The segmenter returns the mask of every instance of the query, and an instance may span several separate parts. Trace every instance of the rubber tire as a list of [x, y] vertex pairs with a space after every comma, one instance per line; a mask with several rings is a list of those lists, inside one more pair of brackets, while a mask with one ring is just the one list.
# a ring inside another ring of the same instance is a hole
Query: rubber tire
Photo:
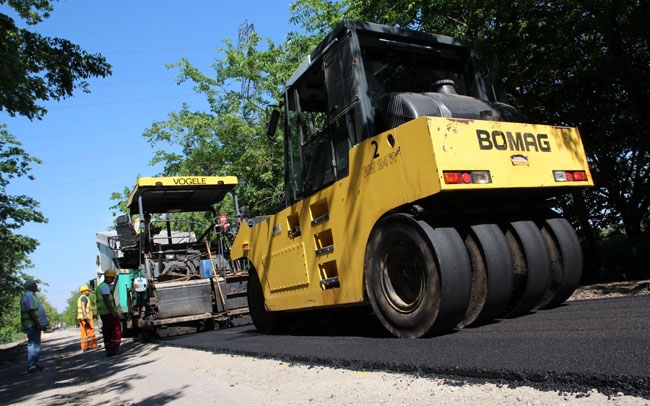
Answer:
[[[439, 231], [407, 214], [392, 214], [379, 221], [372, 232], [367, 246], [364, 273], [366, 290], [373, 309], [381, 324], [395, 337], [415, 338], [452, 328], [460, 322], [469, 301], [469, 291], [471, 286], [469, 260], [459, 235], [455, 230]], [[456, 285], [451, 263], [458, 258], [465, 263], [466, 279], [461, 285], [466, 285], [466, 296], [459, 306]], [[455, 233], [456, 248], [451, 248], [446, 238], [453, 238]], [[444, 284], [441, 275], [446, 277], [448, 283]], [[441, 264], [445, 269], [444, 275], [440, 271]]]
[[247, 291], [247, 296], [249, 312], [251, 318], [257, 330], [261, 333], [266, 334], [270, 334], [278, 332], [280, 325], [280, 318], [278, 313], [269, 311], [266, 309], [262, 286], [256, 271], [251, 269], [248, 274]]
[[484, 258], [482, 247], [474, 233], [468, 231], [464, 237], [464, 243], [470, 259], [472, 273], [472, 277], [470, 301], [463, 319], [458, 327], [466, 327], [474, 323], [484, 306], [487, 298], [488, 290], [488, 283], [487, 281], [488, 275], [486, 262]]
[[513, 294], [505, 315], [507, 317], [516, 317], [528, 313], [537, 307], [542, 300], [551, 280], [551, 267], [544, 239], [537, 225], [531, 221], [514, 221], [509, 223], [505, 236], [511, 251], [513, 262], [513, 275], [515, 279]]
[[543, 299], [539, 305], [540, 308], [548, 308], [557, 307], [569, 298], [580, 284], [583, 270], [583, 259], [582, 248], [578, 237], [575, 231], [569, 222], [563, 218], [550, 218], [545, 220], [541, 228], [542, 234], [545, 240], [551, 261], [552, 275], [552, 280], [547, 290]]
[[419, 220], [420, 225], [424, 228], [428, 235], [438, 261], [441, 284], [441, 305], [437, 320], [427, 335], [443, 333], [459, 326], [467, 310], [470, 301], [472, 281], [471, 263], [463, 241], [456, 229], [451, 227], [432, 227]]
[[464, 240], [472, 266], [472, 291], [470, 303], [466, 313], [460, 325], [463, 326], [484, 324], [492, 321], [504, 313], [510, 301], [512, 294], [514, 282], [512, 259], [508, 245], [500, 228], [495, 224], [477, 224], [471, 226]]

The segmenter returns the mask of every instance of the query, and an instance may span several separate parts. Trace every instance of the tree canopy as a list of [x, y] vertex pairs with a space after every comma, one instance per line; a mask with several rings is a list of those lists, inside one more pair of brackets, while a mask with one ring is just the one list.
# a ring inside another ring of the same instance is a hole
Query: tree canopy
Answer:
[[[5, 125], [0, 125], [0, 239], [2, 243], [0, 247], [0, 307], [6, 309], [22, 290], [22, 281], [25, 277], [25, 273], [31, 264], [28, 255], [36, 249], [38, 242], [33, 238], [17, 233], [28, 222], [45, 223], [46, 219], [38, 210], [39, 203], [25, 195], [9, 195], [6, 189], [12, 179], [19, 177], [29, 177], [30, 165], [41, 161], [27, 154], [20, 146], [21, 145], [12, 135], [7, 132]], [[3, 311], [0, 315], [0, 326], [4, 320], [4, 317], [9, 316]]]
[[[72, 96], [75, 90], [89, 91], [86, 79], [92, 77], [104, 77], [111, 74], [111, 67], [100, 54], [91, 55], [66, 39], [46, 37], [18, 26], [15, 20], [7, 14], [0, 12], [0, 111], [5, 111], [12, 117], [18, 115], [33, 119], [41, 119], [47, 111], [40, 103], [51, 99], [56, 100]], [[19, 234], [19, 230], [27, 223], [44, 223], [48, 221], [39, 210], [39, 203], [29, 196], [7, 194], [7, 187], [13, 179], [20, 177], [33, 178], [30, 174], [31, 165], [41, 162], [21, 148], [21, 144], [8, 130], [6, 124], [0, 124], [0, 239], [2, 243], [0, 249], [0, 308], [13, 310], [0, 313], [0, 326], [5, 326], [16, 315], [14, 303], [22, 290], [22, 281], [30, 276], [26, 273], [32, 265], [28, 256], [38, 247], [38, 241], [31, 237]], [[7, 5], [29, 26], [36, 25], [48, 17], [53, 8], [49, 0], [0, 0], [0, 5]]]
[[[6, 14], [0, 13], [0, 75], [0, 110], [4, 110], [12, 116], [21, 115], [30, 119], [41, 118], [47, 111], [39, 102], [52, 99], [57, 101], [63, 98], [71, 97], [76, 88], [88, 93], [88, 83], [84, 80], [93, 77], [105, 77], [111, 74], [111, 67], [100, 54], [90, 54], [71, 42], [61, 38], [45, 37], [39, 34], [17, 26], [15, 20]], [[7, 4], [14, 9], [27, 25], [36, 25], [48, 17], [53, 8], [49, 0], [0, 0], [0, 5]]]
[[[18, 339], [24, 339], [24, 333], [22, 330], [20, 308], [20, 299], [24, 291], [19, 292], [7, 304], [2, 314], [2, 318], [0, 324], [0, 344], [12, 342]], [[60, 317], [55, 308], [48, 302], [47, 298], [39, 293], [37, 295], [43, 304], [51, 329], [59, 321]]]
[[223, 58], [213, 63], [215, 71], [211, 76], [200, 72], [187, 59], [168, 65], [180, 72], [177, 78], [178, 83], [191, 82], [196, 91], [205, 95], [210, 107], [208, 112], [193, 111], [185, 104], [180, 111], [170, 113], [166, 121], [154, 123], [143, 135], [155, 147], [163, 147], [156, 152], [152, 163], [164, 162], [164, 176], [193, 175], [236, 175], [240, 181], [237, 192], [241, 199], [260, 213], [271, 210], [277, 202], [277, 197], [282, 191], [282, 144], [269, 142], [265, 135], [264, 127], [267, 119], [267, 105], [276, 103], [281, 88], [295, 61], [284, 59], [292, 54], [286, 50], [294, 46], [289, 43], [278, 45], [267, 39], [263, 40], [248, 23], [243, 23], [238, 41], [224, 40]]

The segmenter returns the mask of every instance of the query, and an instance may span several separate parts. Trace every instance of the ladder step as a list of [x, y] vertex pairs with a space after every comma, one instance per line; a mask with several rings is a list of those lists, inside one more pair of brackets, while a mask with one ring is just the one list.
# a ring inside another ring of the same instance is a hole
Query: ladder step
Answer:
[[320, 280], [320, 284], [323, 289], [325, 289], [340, 288], [339, 277], [337, 276], [328, 278]]
[[327, 246], [320, 249], [316, 250], [316, 255], [321, 255], [335, 251], [334, 250], [334, 244]]

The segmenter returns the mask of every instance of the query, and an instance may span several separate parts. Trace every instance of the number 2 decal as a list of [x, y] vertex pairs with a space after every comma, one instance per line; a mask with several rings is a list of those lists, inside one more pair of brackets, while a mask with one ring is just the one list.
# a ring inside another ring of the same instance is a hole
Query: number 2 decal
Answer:
[[377, 141], [373, 141], [375, 140], [371, 141], [371, 144], [374, 145], [375, 150], [374, 152], [373, 159], [378, 158], [379, 158], [378, 149], [378, 145]]

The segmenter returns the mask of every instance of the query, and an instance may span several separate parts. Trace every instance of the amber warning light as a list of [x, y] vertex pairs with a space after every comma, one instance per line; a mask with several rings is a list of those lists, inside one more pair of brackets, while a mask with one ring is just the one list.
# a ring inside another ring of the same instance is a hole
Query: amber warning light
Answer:
[[485, 170], [480, 170], [476, 171], [443, 171], [444, 180], [445, 184], [486, 184], [491, 183], [491, 179], [490, 172]]

